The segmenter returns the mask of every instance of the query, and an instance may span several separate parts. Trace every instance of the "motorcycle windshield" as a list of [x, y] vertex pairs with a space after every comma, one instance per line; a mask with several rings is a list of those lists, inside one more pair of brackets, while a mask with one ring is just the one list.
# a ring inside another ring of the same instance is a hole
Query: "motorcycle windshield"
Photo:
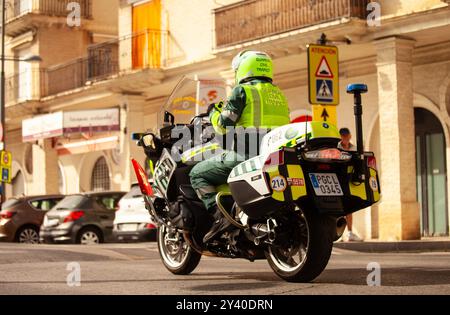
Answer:
[[209, 104], [218, 102], [226, 98], [226, 84], [224, 80], [216, 79], [199, 79], [187, 77], [182, 77], [175, 87], [164, 105], [158, 120], [159, 129], [163, 126], [164, 122], [163, 119], [165, 110], [175, 116], [175, 124], [189, 124], [195, 116], [206, 112]]

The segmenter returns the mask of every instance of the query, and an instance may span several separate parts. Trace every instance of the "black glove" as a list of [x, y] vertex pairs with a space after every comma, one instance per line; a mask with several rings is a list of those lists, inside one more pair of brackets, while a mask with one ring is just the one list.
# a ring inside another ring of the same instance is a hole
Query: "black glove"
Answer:
[[213, 103], [208, 106], [207, 112], [208, 116], [213, 110], [218, 110], [220, 112], [222, 111], [224, 103], [222, 102], [224, 101], [221, 101], [217, 103]]

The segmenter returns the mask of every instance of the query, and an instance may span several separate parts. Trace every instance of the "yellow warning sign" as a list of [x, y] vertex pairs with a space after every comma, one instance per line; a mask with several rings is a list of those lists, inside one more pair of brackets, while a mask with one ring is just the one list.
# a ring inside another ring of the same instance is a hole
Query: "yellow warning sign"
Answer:
[[313, 105], [339, 105], [339, 79], [338, 48], [334, 46], [327, 46], [310, 44], [308, 48], [309, 96], [309, 102]]
[[11, 173], [12, 157], [11, 153], [6, 151], [2, 151], [0, 156], [1, 160], [0, 160], [1, 180], [2, 182], [11, 183]]
[[319, 121], [326, 122], [333, 125], [337, 126], [337, 110], [336, 106], [335, 106], [312, 105], [313, 111], [313, 121]]

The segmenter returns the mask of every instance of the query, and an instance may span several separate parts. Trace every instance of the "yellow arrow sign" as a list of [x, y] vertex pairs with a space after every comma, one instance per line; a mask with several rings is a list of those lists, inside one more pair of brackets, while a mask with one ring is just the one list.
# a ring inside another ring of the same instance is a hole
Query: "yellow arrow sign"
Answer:
[[337, 113], [336, 106], [317, 105], [313, 105], [312, 107], [313, 111], [313, 121], [319, 121], [326, 122], [333, 125], [337, 126]]

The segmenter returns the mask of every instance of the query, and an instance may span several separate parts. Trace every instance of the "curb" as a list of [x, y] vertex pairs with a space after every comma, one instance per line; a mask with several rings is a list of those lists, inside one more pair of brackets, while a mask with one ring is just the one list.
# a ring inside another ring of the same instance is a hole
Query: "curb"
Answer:
[[450, 240], [448, 241], [412, 241], [390, 242], [335, 242], [333, 247], [348, 250], [362, 252], [377, 253], [392, 252], [396, 253], [407, 252], [450, 252]]

